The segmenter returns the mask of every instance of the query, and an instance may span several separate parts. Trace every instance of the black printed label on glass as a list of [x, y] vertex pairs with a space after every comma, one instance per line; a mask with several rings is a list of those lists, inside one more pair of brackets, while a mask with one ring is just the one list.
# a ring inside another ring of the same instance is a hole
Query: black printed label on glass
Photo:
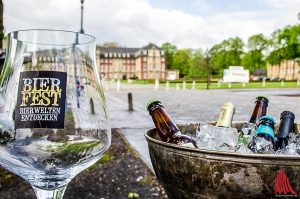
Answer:
[[64, 128], [64, 123], [66, 95], [66, 89], [67, 75], [65, 72], [47, 71], [28, 71], [20, 73], [20, 77], [18, 91], [17, 103], [15, 113], [15, 129], [24, 128], [52, 128], [59, 129]]

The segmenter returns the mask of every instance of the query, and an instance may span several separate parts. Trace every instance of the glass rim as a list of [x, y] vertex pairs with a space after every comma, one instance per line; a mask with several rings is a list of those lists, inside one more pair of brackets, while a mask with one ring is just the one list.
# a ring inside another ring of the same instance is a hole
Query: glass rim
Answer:
[[19, 29], [21, 30], [16, 30], [12, 31], [7, 34], [7, 37], [10, 37], [15, 40], [25, 43], [31, 44], [46, 45], [65, 46], [70, 46], [74, 45], [74, 43], [66, 44], [58, 44], [42, 42], [38, 42], [28, 41], [17, 38], [14, 37], [13, 34], [19, 32], [29, 32], [38, 31], [43, 32], [41, 31], [50, 32], [68, 33], [69, 33], [81, 35], [89, 39], [88, 40], [90, 41], [82, 42], [77, 41], [79, 42], [75, 45], [85, 45], [90, 44], [95, 42], [96, 38], [93, 36], [92, 35], [78, 32], [69, 30], [55, 29]]

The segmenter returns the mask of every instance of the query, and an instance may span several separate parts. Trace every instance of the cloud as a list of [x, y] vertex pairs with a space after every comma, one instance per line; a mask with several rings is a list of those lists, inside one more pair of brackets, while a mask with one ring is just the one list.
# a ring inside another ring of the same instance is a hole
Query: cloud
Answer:
[[[300, 1], [292, 0], [257, 0], [263, 2], [266, 8], [264, 11], [260, 10], [240, 10], [232, 12], [226, 12], [226, 10], [203, 16], [194, 14], [178, 9], [153, 7], [148, 0], [86, 0], [84, 11], [84, 28], [86, 33], [94, 35], [97, 39], [98, 44], [108, 41], [116, 41], [125, 46], [132, 47], [138, 47], [146, 45], [149, 42], [153, 42], [159, 45], [167, 41], [175, 44], [181, 48], [202, 48], [209, 47], [230, 37], [239, 36], [245, 41], [250, 36], [257, 33], [263, 33], [268, 35], [277, 28], [281, 28], [286, 25], [296, 23]], [[80, 0], [49, 0], [45, 1], [35, 0], [4, 0], [4, 23], [6, 32], [19, 29], [40, 28], [79, 30], [80, 18]], [[201, 6], [207, 10], [212, 10], [213, 8], [208, 1], [200, 0], [195, 0], [195, 5]]]

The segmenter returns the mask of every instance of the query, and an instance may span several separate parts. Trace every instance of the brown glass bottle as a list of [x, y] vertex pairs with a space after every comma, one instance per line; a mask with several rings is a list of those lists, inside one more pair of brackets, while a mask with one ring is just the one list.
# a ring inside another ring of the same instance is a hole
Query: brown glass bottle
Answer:
[[161, 102], [157, 100], [153, 100], [148, 103], [147, 108], [148, 111], [151, 116], [156, 127], [157, 132], [162, 141], [169, 143], [172, 143], [177, 145], [189, 147], [194, 148], [198, 148], [195, 140], [192, 138], [186, 135], [181, 134], [180, 130], [177, 126], [171, 119], [165, 110], [164, 107]]
[[268, 102], [269, 102], [267, 97], [263, 96], [259, 96], [256, 98], [255, 105], [255, 106], [252, 113], [251, 117], [249, 121], [249, 123], [256, 123], [257, 120], [263, 116], [265, 116], [267, 112]]

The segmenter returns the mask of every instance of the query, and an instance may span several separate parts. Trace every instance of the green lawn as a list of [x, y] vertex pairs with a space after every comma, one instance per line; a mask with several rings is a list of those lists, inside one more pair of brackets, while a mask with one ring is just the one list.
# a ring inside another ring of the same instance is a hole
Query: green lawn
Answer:
[[[263, 86], [262, 82], [250, 82], [244, 85], [246, 86], [244, 88], [242, 83], [233, 83], [231, 84], [231, 88], [236, 89], [251, 88], [300, 88], [300, 85], [297, 85], [297, 81], [292, 81], [284, 82], [284, 85], [282, 86], [281, 82], [274, 82], [268, 81], [265, 83], [265, 87], [263, 87]], [[228, 89], [230, 88], [228, 83], [223, 83], [218, 86], [218, 83], [214, 82], [210, 85], [209, 89]], [[132, 84], [154, 84], [153, 81], [145, 80], [133, 80]], [[196, 88], [199, 89], [206, 89], [206, 83], [196, 83]], [[190, 83], [186, 83], [186, 87], [187, 89], [191, 89], [192, 87], [192, 83], [188, 82]], [[169, 85], [170, 85], [171, 88], [175, 88], [177, 83], [175, 83], [171, 81]], [[161, 81], [160, 85], [161, 87], [165, 87], [166, 85], [165, 81], [162, 83]], [[181, 90], [183, 87], [183, 83], [178, 83]], [[122, 83], [127, 83], [127, 81], [122, 81]]]
[[[285, 82], [283, 87], [281, 84], [281, 82], [266, 82], [265, 87], [263, 87], [262, 82], [252, 82], [245, 84], [245, 86], [244, 88], [242, 83], [233, 83], [231, 84], [231, 88], [237, 89], [250, 88], [300, 88], [300, 86], [298, 86], [296, 81], [294, 82]], [[218, 87], [218, 83], [211, 83], [210, 87], [208, 88], [213, 89], [226, 89], [230, 88], [228, 83], [223, 83], [219, 85], [221, 87]], [[206, 89], [207, 85], [206, 83], [197, 83], [196, 86], [197, 89]], [[188, 89], [192, 88], [192, 84], [187, 82], [186, 87]], [[176, 87], [176, 83], [170, 83], [170, 87]], [[183, 85], [184, 84], [179, 84], [181, 89], [182, 89]], [[165, 86], [165, 84], [161, 84], [161, 86]]]

